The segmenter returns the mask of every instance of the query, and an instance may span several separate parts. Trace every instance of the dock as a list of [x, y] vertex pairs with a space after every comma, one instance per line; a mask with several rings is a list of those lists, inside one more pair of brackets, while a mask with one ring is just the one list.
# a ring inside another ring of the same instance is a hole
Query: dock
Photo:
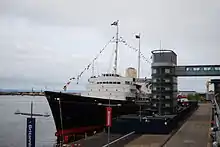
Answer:
[[209, 132], [211, 125], [212, 106], [209, 102], [205, 104], [200, 104], [199, 107], [186, 121], [174, 134], [164, 135], [144, 135], [130, 142], [129, 144], [125, 145], [125, 147], [210, 147], [209, 136]]
[[[209, 147], [211, 143], [210, 142], [209, 136], [211, 124], [212, 108], [212, 104], [210, 103], [202, 103], [204, 104], [199, 104], [199, 108], [186, 120], [180, 128], [169, 134], [161, 135], [155, 135], [147, 134], [141, 135], [131, 132], [127, 134], [111, 134], [110, 141], [109, 145], [112, 147], [178, 147]], [[106, 147], [108, 146], [107, 139], [107, 133], [102, 132], [98, 134], [76, 142], [71, 144], [70, 146], [75, 144], [79, 144], [83, 147]]]
[[183, 125], [177, 132], [164, 146], [165, 147], [184, 147], [188, 146], [199, 147], [206, 147], [210, 146], [209, 143], [209, 131], [211, 126], [211, 122], [212, 106], [209, 102], [208, 104], [200, 104], [200, 106], [198, 110], [188, 119], [186, 123], [183, 124]]

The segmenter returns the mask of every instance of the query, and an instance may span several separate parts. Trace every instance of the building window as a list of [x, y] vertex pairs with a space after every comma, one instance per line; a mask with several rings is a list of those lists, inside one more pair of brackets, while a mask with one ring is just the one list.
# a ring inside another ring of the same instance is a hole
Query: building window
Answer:
[[153, 69], [152, 73], [155, 74], [157, 73], [157, 70], [155, 69]]
[[165, 96], [165, 99], [170, 99], [170, 96]]
[[165, 73], [170, 73], [170, 69], [165, 69]]
[[157, 97], [157, 95], [154, 95], [153, 98], [156, 99]]
[[170, 87], [165, 87], [165, 90], [170, 90]]
[[166, 102], [165, 107], [170, 107], [170, 105], [171, 104], [167, 103]]
[[168, 83], [170, 82], [170, 79], [165, 79], [165, 82]]
[[171, 113], [169, 111], [165, 111], [164, 113], [165, 115], [169, 115]]

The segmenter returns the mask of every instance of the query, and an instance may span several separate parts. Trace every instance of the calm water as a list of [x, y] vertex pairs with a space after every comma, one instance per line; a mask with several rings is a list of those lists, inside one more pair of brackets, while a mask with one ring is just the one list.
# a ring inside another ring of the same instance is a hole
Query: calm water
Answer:
[[54, 133], [55, 135], [56, 129], [55, 131], [55, 126], [51, 112], [51, 111], [45, 97], [35, 96], [36, 97], [28, 96], [0, 96], [0, 147], [25, 147], [26, 139], [26, 116], [16, 115], [13, 113], [17, 110], [20, 110], [20, 112], [30, 112], [30, 103], [32, 99], [34, 103], [34, 113], [48, 113], [52, 116], [46, 118], [44, 117], [36, 117], [36, 147], [52, 147], [55, 142], [56, 139]]

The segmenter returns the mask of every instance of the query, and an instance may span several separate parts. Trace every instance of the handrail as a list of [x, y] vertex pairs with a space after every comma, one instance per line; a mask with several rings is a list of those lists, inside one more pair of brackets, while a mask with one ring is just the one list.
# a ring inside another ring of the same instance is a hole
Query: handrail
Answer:
[[214, 109], [214, 114], [211, 115], [214, 115], [214, 125], [212, 129], [211, 127], [212, 134], [214, 135], [213, 138], [213, 147], [215, 147], [220, 146], [220, 109], [218, 104], [216, 100], [216, 96], [215, 96], [212, 101], [212, 102]]

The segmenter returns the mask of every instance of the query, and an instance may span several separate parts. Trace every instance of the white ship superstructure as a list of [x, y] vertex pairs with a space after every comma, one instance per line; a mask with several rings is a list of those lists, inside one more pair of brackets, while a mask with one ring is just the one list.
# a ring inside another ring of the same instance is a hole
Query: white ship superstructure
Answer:
[[[145, 79], [144, 81], [143, 79], [139, 80], [136, 78], [128, 77], [124, 77], [117, 74], [107, 73], [97, 77], [94, 76], [92, 77], [88, 80], [89, 84], [87, 86], [87, 90], [81, 94], [83, 96], [96, 98], [109, 99], [109, 98], [112, 100], [122, 100], [135, 99], [137, 98], [137, 94], [140, 93], [143, 95], [147, 95], [151, 93], [151, 88], [149, 83], [149, 79], [147, 80]], [[140, 89], [137, 88], [140, 87]]]

